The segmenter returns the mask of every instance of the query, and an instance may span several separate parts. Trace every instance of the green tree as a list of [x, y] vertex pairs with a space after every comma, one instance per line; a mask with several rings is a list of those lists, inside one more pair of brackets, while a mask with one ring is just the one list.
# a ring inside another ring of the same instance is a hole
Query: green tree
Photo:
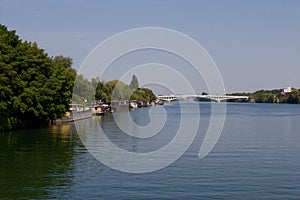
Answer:
[[153, 94], [152, 90], [145, 88], [138, 88], [138, 89], [134, 91], [130, 99], [133, 100], [141, 101], [146, 102], [150, 102], [155, 100], [158, 98]]
[[72, 103], [76, 103], [81, 104], [85, 102], [85, 100], [89, 103], [93, 102], [95, 98], [95, 89], [90, 81], [87, 79], [82, 75], [77, 75], [74, 85], [73, 90], [73, 94]]
[[100, 82], [100, 78], [98, 77], [94, 78], [92, 78], [91, 81], [92, 86], [95, 88], [97, 88], [98, 83]]
[[96, 88], [95, 99], [100, 100], [103, 102], [107, 102], [107, 103], [111, 101], [109, 94], [111, 94], [110, 88], [107, 85], [104, 81], [99, 81], [97, 84]]
[[112, 101], [120, 101], [129, 100], [131, 95], [132, 91], [128, 85], [121, 81], [117, 80], [115, 80], [107, 82], [107, 87], [108, 85], [109, 91], [108, 98]]
[[71, 95], [71, 90], [76, 72], [71, 67], [73, 61], [69, 58], [65, 58], [61, 56], [53, 58], [49, 57], [42, 49], [38, 48], [37, 44], [25, 41], [21, 41], [14, 31], [9, 31], [6, 26], [0, 25], [0, 114], [0, 130], [29, 127], [46, 124], [50, 120], [61, 117], [65, 112], [70, 101]]
[[135, 90], [140, 87], [139, 86], [138, 80], [135, 74], [134, 76], [133, 74], [132, 79], [129, 85], [129, 86], [131, 90]]
[[286, 101], [288, 103], [294, 104], [298, 104], [300, 102], [299, 98], [300, 100], [300, 94], [299, 90], [294, 89], [290, 94], [289, 92], [289, 94]]
[[43, 88], [45, 93], [53, 94], [46, 103], [52, 107], [48, 112], [51, 119], [55, 119], [59, 118], [64, 115], [69, 106], [70, 100], [72, 96], [72, 90], [74, 85], [74, 81], [76, 76], [76, 71], [72, 67], [72, 59], [68, 57], [58, 56], [52, 58], [54, 71]]

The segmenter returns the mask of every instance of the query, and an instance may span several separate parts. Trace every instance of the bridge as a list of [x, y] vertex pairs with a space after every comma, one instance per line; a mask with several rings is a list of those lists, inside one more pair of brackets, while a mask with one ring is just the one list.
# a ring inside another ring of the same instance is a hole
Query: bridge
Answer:
[[249, 99], [249, 96], [241, 96], [223, 95], [199, 95], [195, 94], [197, 95], [159, 95], [157, 96], [159, 100], [167, 101], [180, 100], [185, 100], [191, 98], [199, 98], [208, 99], [214, 101], [218, 103], [222, 101], [238, 99], [247, 100]]

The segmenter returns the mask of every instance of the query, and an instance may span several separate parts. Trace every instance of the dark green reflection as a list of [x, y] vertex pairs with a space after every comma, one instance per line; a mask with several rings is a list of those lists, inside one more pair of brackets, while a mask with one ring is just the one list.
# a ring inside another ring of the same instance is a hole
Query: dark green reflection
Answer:
[[63, 124], [59, 125], [52, 125], [47, 128], [35, 130], [29, 130], [0, 133], [0, 198], [18, 199], [31, 198], [62, 198], [61, 194], [66, 193], [73, 180], [74, 139], [75, 129], [73, 124]]

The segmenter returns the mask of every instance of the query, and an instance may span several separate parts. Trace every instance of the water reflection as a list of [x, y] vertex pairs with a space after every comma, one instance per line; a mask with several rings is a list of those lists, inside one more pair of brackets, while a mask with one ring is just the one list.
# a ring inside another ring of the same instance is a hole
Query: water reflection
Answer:
[[[271, 199], [299, 199], [300, 193], [300, 145], [300, 122], [300, 105], [246, 104], [228, 104], [227, 119], [222, 135], [217, 145], [210, 155], [204, 159], [199, 160], [197, 155], [210, 119], [210, 105], [206, 103], [200, 103], [201, 113], [200, 128], [197, 137], [192, 145], [181, 158], [168, 167], [154, 173], [142, 174], [128, 174], [113, 170], [97, 161], [84, 147], [77, 135], [73, 123], [52, 125], [43, 129], [0, 133], [0, 199], [171, 199], [251, 199], [255, 198], [260, 199], [267, 197]], [[93, 128], [93, 124], [100, 124], [109, 139], [116, 145], [128, 151], [141, 153], [158, 149], [170, 142], [176, 132], [180, 115], [178, 113], [179, 109], [174, 104], [170, 104], [165, 107], [168, 115], [168, 119], [162, 132], [149, 139], [138, 139], [129, 136], [122, 132], [117, 126], [112, 115], [106, 115], [102, 118], [97, 116], [81, 122], [84, 127]], [[142, 125], [149, 124], [147, 108], [130, 111], [132, 118]], [[83, 136], [87, 141], [94, 142], [93, 137], [100, 137], [97, 132], [90, 131]], [[109, 153], [110, 159], [114, 159], [113, 151]], [[106, 145], [100, 140], [97, 145]], [[194, 117], [192, 111], [189, 116]]]
[[[26, 130], [0, 133], [0, 198], [19, 199], [29, 198], [30, 199], [55, 198], [61, 198], [63, 194], [67, 192], [69, 186], [73, 184], [73, 166], [75, 138], [73, 136], [74, 131], [75, 133], [74, 125], [70, 123], [68, 124], [64, 124], [52, 125], [47, 128], [35, 130]], [[59, 191], [55, 189], [59, 187]]]

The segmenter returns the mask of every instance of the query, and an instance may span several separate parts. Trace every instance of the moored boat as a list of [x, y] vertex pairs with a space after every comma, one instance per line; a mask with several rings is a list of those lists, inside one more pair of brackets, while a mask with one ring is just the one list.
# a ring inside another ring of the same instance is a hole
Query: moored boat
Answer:
[[67, 111], [65, 115], [61, 120], [64, 121], [74, 121], [88, 118], [92, 117], [92, 110], [88, 107], [86, 107], [80, 104], [70, 104], [69, 110]]

